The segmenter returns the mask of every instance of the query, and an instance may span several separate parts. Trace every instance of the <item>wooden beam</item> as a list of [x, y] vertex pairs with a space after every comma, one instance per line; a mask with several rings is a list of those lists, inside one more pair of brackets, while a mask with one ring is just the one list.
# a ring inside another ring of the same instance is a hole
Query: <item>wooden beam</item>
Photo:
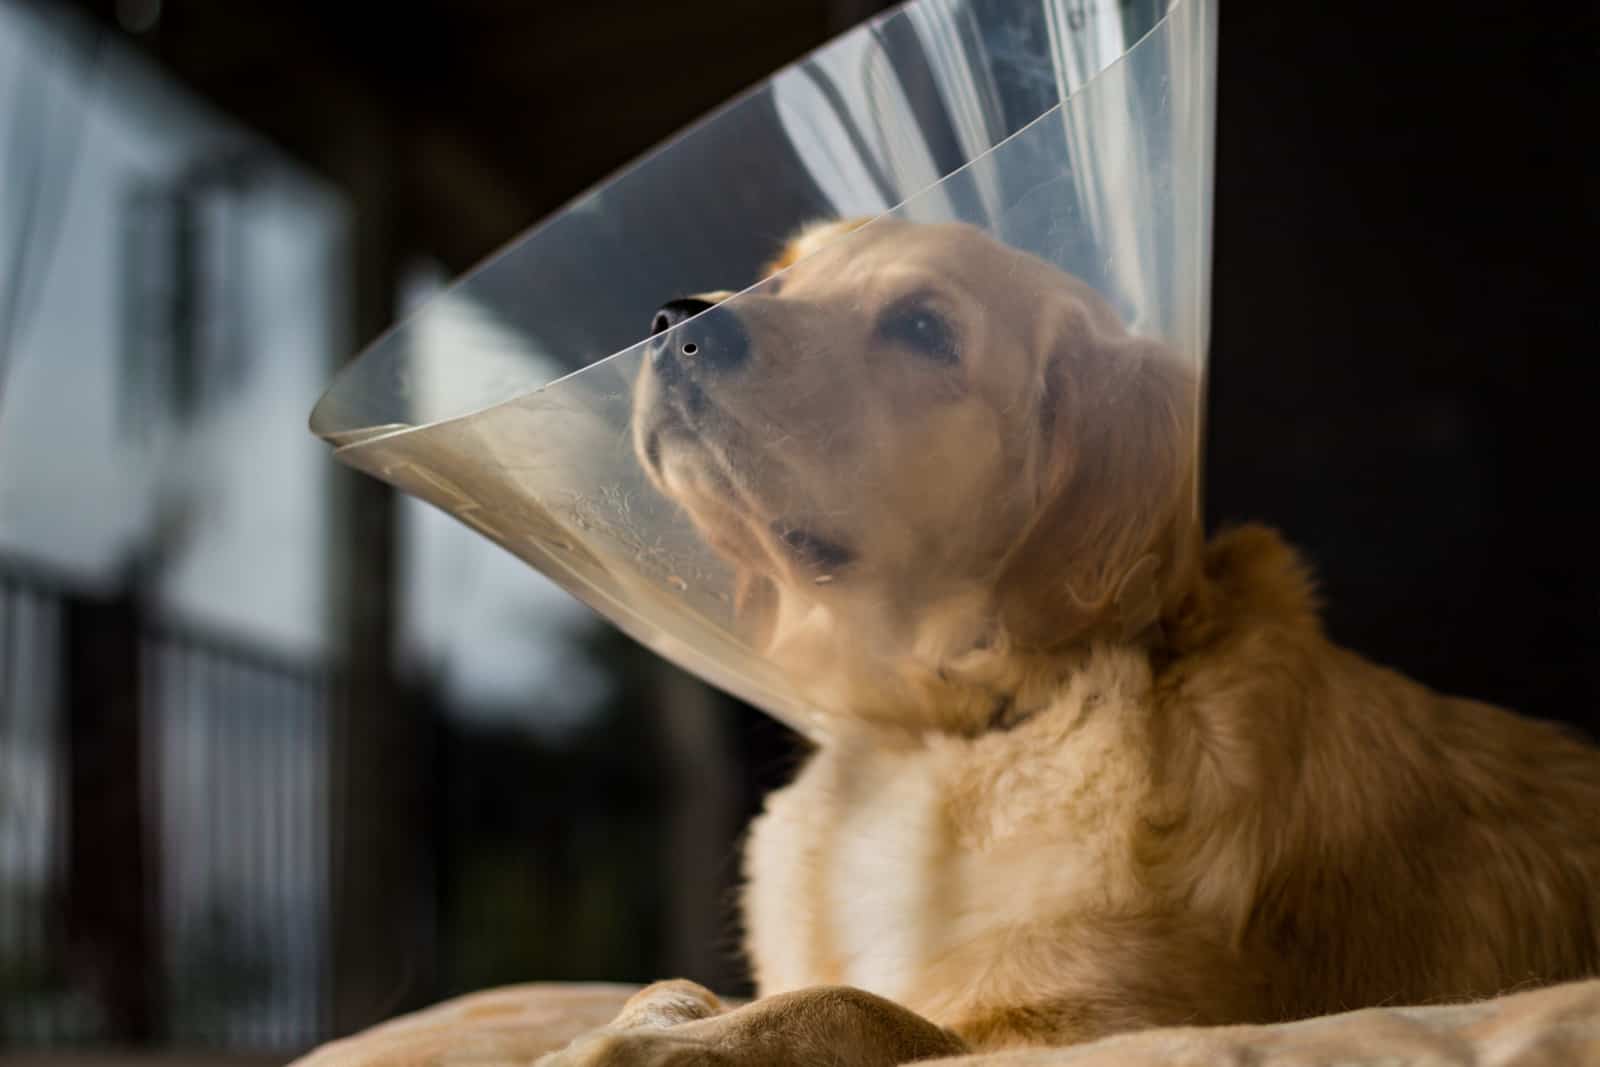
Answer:
[[103, 1040], [138, 1044], [154, 1042], [162, 1035], [163, 971], [154, 929], [158, 891], [157, 820], [146, 809], [147, 785], [159, 780], [142, 758], [152, 750], [143, 730], [138, 615], [131, 595], [108, 602], [70, 598], [66, 610], [61, 684], [64, 695], [68, 822], [65, 912], [69, 968], [82, 988], [87, 989], [104, 1021]]

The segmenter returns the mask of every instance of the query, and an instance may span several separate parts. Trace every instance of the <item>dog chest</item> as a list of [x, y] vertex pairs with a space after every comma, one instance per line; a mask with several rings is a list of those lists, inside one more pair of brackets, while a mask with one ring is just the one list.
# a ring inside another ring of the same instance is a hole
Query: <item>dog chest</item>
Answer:
[[938, 737], [913, 750], [823, 750], [793, 785], [773, 796], [749, 838], [747, 905], [749, 943], [763, 993], [821, 983], [847, 983], [906, 1003], [927, 986], [928, 975], [957, 961], [960, 972], [1003, 976], [1007, 947], [1034, 926], [1047, 927], [1080, 912], [1119, 907], [1140, 891], [1133, 875], [1132, 840], [1150, 788], [1145, 686], [1113, 684], [1148, 677], [1136, 670], [1130, 680], [1113, 672], [1108, 684], [1069, 686], [1051, 706], [1013, 731], [971, 739]]

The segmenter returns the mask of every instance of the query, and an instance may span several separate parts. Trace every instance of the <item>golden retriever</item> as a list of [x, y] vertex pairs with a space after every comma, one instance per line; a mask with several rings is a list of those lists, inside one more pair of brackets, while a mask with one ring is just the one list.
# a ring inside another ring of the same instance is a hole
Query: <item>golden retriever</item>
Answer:
[[771, 797], [747, 840], [743, 913], [759, 999], [730, 1009], [692, 982], [663, 982], [640, 993], [613, 1024], [546, 1058], [545, 1064], [883, 1065], [982, 1050], [1068, 1044], [1144, 1026], [1279, 1021], [1385, 1003], [1471, 998], [1600, 971], [1600, 753], [1553, 727], [1436, 693], [1328, 642], [1305, 565], [1269, 530], [1244, 527], [1202, 545], [1196, 522], [1198, 380], [1163, 345], [1131, 334], [1089, 285], [968, 227], [883, 221], [810, 226], [775, 261], [773, 284], [673, 330], [727, 294], [670, 303], [635, 390], [635, 442], [642, 465], [740, 576], [739, 611], [749, 633], [835, 721], [795, 782]]

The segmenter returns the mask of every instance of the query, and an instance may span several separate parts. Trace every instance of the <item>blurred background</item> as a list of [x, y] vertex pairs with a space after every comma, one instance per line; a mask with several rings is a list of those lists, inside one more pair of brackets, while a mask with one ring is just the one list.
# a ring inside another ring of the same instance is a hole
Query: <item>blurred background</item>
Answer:
[[[399, 315], [594, 181], [752, 82], [885, 6], [869, 0], [426, 0], [381, 6], [280, 0], [0, 0], [0, 1062], [280, 1063], [316, 1043], [457, 992], [521, 980], [693, 977], [732, 994], [747, 990], [732, 909], [741, 827], [804, 752], [771, 721], [660, 663], [474, 532], [335, 466], [304, 420], [331, 372]], [[1600, 603], [1595, 509], [1594, 174], [1590, 157], [1595, 36], [1587, 15], [1496, 4], [1268, 5], [1234, 1], [1221, 11], [1214, 329], [1207, 475], [1209, 524], [1261, 518], [1285, 529], [1320, 569], [1334, 637], [1427, 683], [1597, 732]]]

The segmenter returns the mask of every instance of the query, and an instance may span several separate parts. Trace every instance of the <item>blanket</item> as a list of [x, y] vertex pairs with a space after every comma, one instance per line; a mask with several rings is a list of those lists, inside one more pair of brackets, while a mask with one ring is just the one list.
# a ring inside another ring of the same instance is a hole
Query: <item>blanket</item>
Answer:
[[[1399, 1067], [1412, 1064], [1438, 1067], [1600, 1067], [1600, 979], [1511, 994], [1476, 1003], [1414, 1007], [1382, 1007], [1276, 1025], [1159, 1029], [1117, 1036], [1075, 1047], [978, 1054], [932, 1062], [929, 1067], [1250, 1067]], [[580, 1033], [606, 1024], [635, 990], [628, 986], [531, 984], [466, 995], [315, 1050], [292, 1067], [524, 1067], [540, 1054], [561, 1047]]]

